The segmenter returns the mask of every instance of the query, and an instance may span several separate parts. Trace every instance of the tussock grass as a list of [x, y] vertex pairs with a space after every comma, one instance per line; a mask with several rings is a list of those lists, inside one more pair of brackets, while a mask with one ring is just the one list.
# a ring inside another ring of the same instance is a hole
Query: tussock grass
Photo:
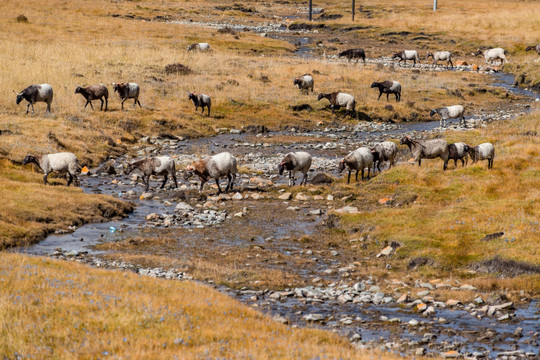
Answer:
[[[311, 359], [317, 356], [331, 358], [365, 358], [373, 355], [352, 349], [346, 340], [326, 331], [311, 329], [295, 329], [278, 324], [267, 317], [208, 287], [191, 282], [167, 281], [142, 277], [135, 274], [100, 270], [77, 264], [41, 258], [2, 253], [0, 257], [0, 275], [3, 290], [0, 296], [0, 353], [9, 358], [20, 357], [68, 359], [74, 358], [87, 359], [112, 356], [122, 358], [169, 358], [180, 357], [184, 359], [207, 358], [255, 358], [259, 359], [280, 358]], [[397, 358], [389, 354], [381, 354], [379, 358]]]

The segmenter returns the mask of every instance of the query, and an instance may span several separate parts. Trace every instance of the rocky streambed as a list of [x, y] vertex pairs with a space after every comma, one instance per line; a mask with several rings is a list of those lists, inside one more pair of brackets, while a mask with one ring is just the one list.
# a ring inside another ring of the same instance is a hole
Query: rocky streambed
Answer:
[[[384, 124], [362, 123], [353, 127], [325, 128], [307, 132], [292, 128], [285, 132], [251, 134], [239, 129], [221, 129], [215, 137], [193, 140], [166, 138], [142, 138], [131, 158], [125, 156], [113, 159], [80, 180], [85, 192], [110, 194], [136, 203], [135, 211], [128, 218], [107, 223], [85, 225], [68, 234], [62, 229], [38, 244], [20, 251], [82, 262], [95, 266], [136, 272], [142, 275], [174, 280], [192, 279], [190, 272], [174, 267], [146, 267], [120, 259], [111, 259], [104, 244], [119, 244], [116, 251], [140, 255], [162, 252], [173, 258], [204, 251], [228, 253], [249, 248], [246, 260], [266, 269], [283, 270], [299, 278], [304, 285], [275, 289], [254, 290], [248, 287], [237, 290], [221, 285], [218, 289], [292, 326], [316, 326], [339, 332], [360, 348], [378, 347], [407, 356], [430, 354], [453, 358], [538, 358], [540, 323], [539, 302], [530, 300], [526, 306], [518, 306], [501, 297], [481, 293], [470, 285], [447, 279], [434, 282], [410, 281], [390, 281], [368, 277], [359, 279], [353, 274], [364, 264], [352, 260], [338, 248], [312, 249], [301, 242], [307, 236], [318, 236], [318, 227], [332, 220], [332, 211], [354, 213], [359, 209], [346, 204], [346, 198], [318, 195], [315, 190], [291, 194], [284, 187], [275, 191], [288, 180], [276, 174], [277, 164], [287, 151], [306, 150], [313, 154], [313, 170], [309, 177], [322, 183], [335, 180], [337, 159], [356, 147], [391, 138], [398, 139], [406, 134], [422, 137], [442, 131], [433, 123]], [[163, 191], [158, 189], [161, 179], [151, 181], [152, 192], [144, 193], [142, 184], [137, 175], [123, 176], [123, 165], [128, 161], [145, 156], [174, 155], [179, 169], [203, 153], [215, 153], [228, 150], [237, 156], [241, 172], [236, 183], [237, 192], [217, 196], [208, 184], [202, 196], [198, 194], [196, 181], [180, 181], [180, 189], [172, 189], [170, 182]], [[527, 110], [528, 103], [513, 110], [487, 114], [468, 120], [467, 127], [460, 130], [482, 126], [488, 121], [505, 119]], [[438, 289], [467, 292], [474, 301], [452, 300], [441, 302], [432, 293]], [[177, 239], [163, 249], [158, 246], [143, 247], [138, 239], [163, 237]], [[394, 254], [396, 244], [380, 244], [380, 262]], [[285, 136], [300, 139], [283, 143], [272, 138]], [[362, 246], [371, 239], [359, 237], [352, 246]], [[406, 161], [410, 154], [401, 152], [400, 161]], [[267, 254], [272, 260], [255, 264]], [[129, 248], [130, 241], [136, 244], [134, 249]]]

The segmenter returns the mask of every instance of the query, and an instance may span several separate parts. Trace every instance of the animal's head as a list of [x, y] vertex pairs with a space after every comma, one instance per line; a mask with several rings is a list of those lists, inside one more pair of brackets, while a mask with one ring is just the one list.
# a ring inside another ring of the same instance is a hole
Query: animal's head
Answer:
[[17, 105], [20, 104], [20, 103], [24, 98], [22, 91], [21, 93], [17, 94], [16, 99], [16, 103]]
[[278, 166], [279, 175], [283, 175], [285, 168], [285, 162], [281, 162]]
[[410, 136], [407, 136], [403, 137], [400, 141], [400, 142], [402, 145], [411, 143], [411, 139]]
[[128, 163], [124, 168], [124, 173], [125, 175], [129, 175], [135, 168], [135, 163]]
[[380, 84], [376, 81], [371, 84], [371, 88], [374, 88], [379, 87]]
[[433, 108], [430, 112], [430, 117], [431, 117], [436, 114], [436, 110], [434, 109]]
[[430, 57], [434, 57], [433, 53], [428, 51], [426, 57], [426, 59], [429, 59]]
[[374, 162], [379, 160], [379, 152], [374, 148], [370, 150], [373, 157]]
[[293, 85], [298, 85], [300, 84], [300, 80], [299, 78], [295, 78], [293, 81]]
[[36, 159], [35, 156], [31, 155], [27, 155], [23, 160], [22, 164], [25, 165], [30, 163], [35, 162]]
[[534, 50], [535, 47], [533, 46], [527, 46], [525, 50], [525, 51], [529, 51]]
[[324, 94], [323, 93], [319, 93], [317, 99], [319, 102], [323, 97], [324, 99]]
[[483, 55], [483, 51], [480, 49], [479, 49], [471, 55], [476, 56]]
[[75, 94], [80, 93], [82, 88], [81, 87], [77, 87], [75, 90]]
[[188, 100], [191, 100], [195, 99], [196, 94], [194, 93], [192, 93], [188, 91]]
[[124, 83], [113, 83], [113, 88], [114, 92], [118, 92], [120, 93], [125, 89], [127, 85]]
[[401, 54], [399, 53], [394, 53], [393, 58], [392, 56], [393, 59], [397, 58], [401, 58]]
[[469, 153], [471, 148], [469, 145], [465, 144], [464, 147], [464, 151], [465, 153]]
[[338, 170], [341, 175], [342, 172], [345, 168], [345, 159], [344, 159], [340, 160], [340, 161], [338, 165]]
[[184, 173], [184, 178], [186, 181], [190, 179], [194, 174], [194, 170], [195, 170], [193, 166], [191, 165], [189, 165], [186, 169]]
[[188, 51], [192, 51], [194, 48], [195, 50], [196, 44], [192, 44], [188, 46], [187, 49]]

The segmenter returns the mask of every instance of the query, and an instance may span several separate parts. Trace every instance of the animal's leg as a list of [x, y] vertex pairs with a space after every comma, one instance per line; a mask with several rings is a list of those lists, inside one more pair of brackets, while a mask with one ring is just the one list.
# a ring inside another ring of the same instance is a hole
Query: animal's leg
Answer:
[[231, 175], [229, 172], [227, 175], [227, 183], [226, 187], [225, 192], [228, 192], [230, 187], [231, 179]]
[[105, 98], [105, 111], [109, 110], [108, 109], [108, 98]]
[[[455, 168], [457, 168], [457, 159], [454, 159], [455, 164]], [[463, 161], [463, 160], [462, 159], [462, 161]]]
[[165, 173], [164, 176], [164, 180], [160, 188], [163, 189], [168, 179], [168, 173]]
[[47, 181], [48, 175], [48, 173], [46, 173], [43, 178], [44, 184], [45, 185], [49, 184], [48, 183], [48, 179]]
[[443, 170], [447, 170], [448, 162], [448, 160], [446, 160], [445, 162], [444, 160]]
[[27, 109], [26, 114], [28, 114], [30, 105], [31, 105], [30, 101], [27, 105]]
[[71, 173], [68, 172], [67, 175], [67, 186], [69, 187], [73, 180], [73, 175], [72, 177]]
[[387, 102], [389, 102], [389, 93], [386, 93], [387, 97]]
[[[462, 167], [465, 167], [465, 162], [464, 158], [462, 158], [460, 159], [462, 163]], [[457, 165], [456, 166], [457, 168]]]
[[49, 103], [47, 103], [47, 108], [46, 113], [47, 111], [50, 115], [51, 111], [51, 104]]
[[201, 193], [203, 189], [203, 187], [205, 183], [202, 179], [201, 182], [199, 189], [199, 193]]
[[397, 92], [395, 93], [394, 93], [396, 98], [396, 102], [399, 102], [400, 100]]
[[307, 172], [305, 173], [304, 174], [301, 184], [302, 186], [302, 182], [304, 186], [305, 185], [307, 184]]
[[121, 108], [123, 111], [124, 107], [124, 103], [126, 99], [124, 98], [121, 103]]
[[[357, 183], [358, 179], [359, 170], [356, 171], [355, 181], [356, 181]], [[363, 169], [362, 171], [362, 180], [363, 178]]]
[[176, 175], [174, 170], [172, 173], [172, 177], [174, 181], [175, 187], [176, 188], [178, 188], [178, 185]]
[[217, 178], [215, 179], [218, 189], [218, 195], [221, 194], [222, 191], [219, 184], [219, 179]]
[[370, 170], [371, 172], [371, 168], [369, 167], [368, 167], [368, 181], [371, 177], [371, 173]]
[[417, 159], [418, 163], [419, 168], [421, 165], [421, 158], [419, 158]]
[[236, 174], [232, 174], [231, 184], [230, 186], [230, 190], [233, 190], [234, 182], [236, 178]]
[[453, 67], [453, 62], [450, 60], [448, 60], [451, 66], [451, 69], [453, 69], [454, 65]]
[[74, 183], [76, 186], [80, 186], [80, 183], [77, 176], [75, 175], [77, 174], [73, 174], [73, 177], [75, 181]]
[[138, 98], [137, 98], [136, 102], [137, 102], [140, 108], [142, 109], [142, 106]]
[[88, 102], [90, 105], [92, 110], [94, 110], [92, 103], [89, 99]]
[[207, 107], [208, 112], [208, 116], [210, 116], [210, 106]]
[[379, 101], [381, 96], [383, 93], [381, 90], [378, 98], [378, 102]]
[[361, 180], [363, 181], [365, 177], [364, 176], [364, 168], [362, 168], [361, 173]]
[[348, 173], [347, 184], [349, 184], [350, 183], [351, 171], [349, 168]]
[[152, 175], [147, 175], [146, 178], [146, 187], [145, 191], [148, 191], [149, 190], [149, 186], [150, 176]]
[[104, 102], [103, 98], [100, 98], [101, 103], [100, 110], [101, 112], [103, 109]]

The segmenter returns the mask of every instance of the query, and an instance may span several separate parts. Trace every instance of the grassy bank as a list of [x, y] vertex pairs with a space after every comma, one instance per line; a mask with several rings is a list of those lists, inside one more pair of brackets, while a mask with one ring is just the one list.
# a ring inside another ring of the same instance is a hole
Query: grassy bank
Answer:
[[47, 234], [58, 230], [69, 231], [69, 226], [79, 226], [85, 223], [98, 221], [126, 214], [133, 209], [131, 205], [108, 196], [94, 195], [85, 195], [82, 190], [73, 187], [67, 188], [65, 179], [50, 180], [54, 185], [46, 186], [42, 184], [42, 174], [27, 171], [4, 160], [0, 160], [0, 192], [2, 196], [2, 205], [0, 209], [0, 248], [32, 244], [44, 238]]
[[[59, 359], [132, 358], [180, 358], [184, 359], [215, 358], [258, 359], [281, 358], [312, 359], [316, 357], [361, 359], [374, 356], [353, 349], [347, 341], [329, 332], [312, 329], [296, 329], [278, 324], [269, 318], [210, 288], [190, 282], [156, 280], [129, 273], [92, 269], [78, 264], [3, 253], [0, 257], [0, 276], [3, 290], [0, 296], [0, 353], [9, 358]], [[385, 354], [376, 356], [386, 359], [395, 357]]]

